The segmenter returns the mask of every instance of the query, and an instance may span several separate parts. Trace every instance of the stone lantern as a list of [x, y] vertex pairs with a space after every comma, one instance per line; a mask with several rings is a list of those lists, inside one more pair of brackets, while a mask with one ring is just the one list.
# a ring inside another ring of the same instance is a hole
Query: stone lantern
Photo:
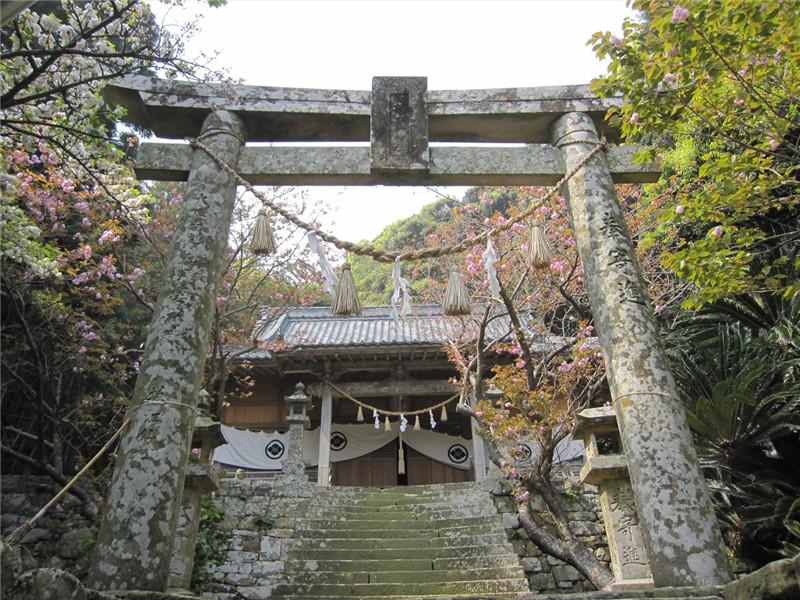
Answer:
[[309, 419], [307, 415], [307, 410], [310, 405], [311, 399], [305, 393], [305, 386], [302, 382], [296, 384], [294, 393], [285, 399], [289, 412], [287, 418], [287, 422], [291, 425], [295, 424], [306, 425], [310, 423]]
[[611, 406], [586, 409], [577, 414], [577, 423], [574, 438], [584, 438], [585, 462], [580, 474], [581, 481], [599, 488], [600, 504], [610, 552], [612, 570], [615, 580], [610, 589], [616, 590], [649, 588], [653, 586], [651, 570], [644, 546], [628, 471], [627, 461], [623, 451], [614, 410]]
[[305, 392], [305, 387], [302, 383], [298, 383], [293, 394], [284, 398], [289, 410], [286, 420], [289, 425], [289, 439], [286, 457], [282, 463], [283, 474], [301, 478], [305, 478], [305, 466], [303, 460], [303, 440], [304, 430], [310, 423], [307, 412], [311, 399]]

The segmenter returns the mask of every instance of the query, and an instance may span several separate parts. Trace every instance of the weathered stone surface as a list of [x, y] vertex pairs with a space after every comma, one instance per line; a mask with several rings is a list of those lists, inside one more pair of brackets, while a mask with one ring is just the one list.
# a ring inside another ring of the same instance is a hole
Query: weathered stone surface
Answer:
[[[26, 571], [38, 566], [61, 568], [74, 574], [85, 573], [88, 565], [89, 554], [95, 534], [95, 527], [80, 511], [80, 501], [71, 496], [66, 496], [60, 504], [46, 513], [36, 522], [36, 526], [25, 540], [24, 553], [32, 562], [26, 566]], [[6, 536], [36, 513], [53, 495], [52, 479], [45, 476], [4, 474], [0, 483], [2, 495], [2, 535]]]
[[800, 554], [793, 558], [776, 561], [725, 586], [723, 593], [725, 600], [795, 600], [800, 597]]
[[427, 79], [423, 77], [374, 77], [372, 83], [371, 113], [370, 126], [371, 172], [425, 172], [429, 167], [428, 137], [428, 120], [425, 103], [425, 96], [427, 89]]
[[[141, 367], [128, 415], [129, 425], [120, 443], [117, 462], [98, 539], [91, 580], [94, 587], [106, 590], [166, 590], [179, 504], [181, 500], [197, 401], [204, 367], [216, 291], [223, 268], [236, 185], [231, 178], [221, 173], [209, 156], [199, 150], [195, 153], [192, 169], [153, 320], [150, 326]], [[202, 135], [206, 144], [235, 166], [244, 138], [241, 120], [225, 110], [210, 114], [204, 123]]]
[[[593, 158], [566, 186], [575, 241], [584, 269], [592, 311], [607, 366], [607, 374], [625, 449], [637, 508], [656, 586], [720, 584], [730, 580], [730, 575], [722, 540], [669, 365], [660, 343], [657, 323], [648, 301], [646, 291], [605, 158], [601, 153]], [[553, 143], [563, 150], [567, 167], [575, 166], [599, 142], [595, 126], [586, 114], [570, 113], [560, 118], [553, 128]]]
[[87, 600], [87, 592], [82, 583], [74, 576], [64, 571], [48, 568], [43, 568], [29, 571], [21, 575], [11, 591], [12, 597], [18, 600]]
[[25, 544], [32, 544], [44, 540], [50, 539], [51, 534], [49, 530], [43, 528], [39, 528], [35, 527], [28, 532], [23, 538], [20, 543]]
[[60, 557], [68, 559], [75, 559], [86, 553], [88, 546], [95, 537], [95, 533], [92, 529], [84, 527], [71, 530], [65, 533], [60, 540], [58, 547], [58, 553]]
[[[370, 149], [366, 147], [307, 147], [261, 146], [244, 148], [240, 157], [237, 169], [244, 179], [255, 185], [536, 185], [553, 185], [564, 173], [563, 155], [549, 144], [532, 144], [521, 147], [434, 147], [429, 149], [430, 163], [428, 172], [412, 174], [372, 172], [370, 168]], [[174, 181], [186, 181], [191, 167], [192, 149], [188, 144], [146, 142], [141, 145], [137, 158], [136, 173], [142, 179]], [[639, 147], [635, 145], [619, 145], [607, 148], [607, 159], [615, 183], [644, 183], [657, 181], [660, 174], [659, 165], [634, 163], [632, 159]]]

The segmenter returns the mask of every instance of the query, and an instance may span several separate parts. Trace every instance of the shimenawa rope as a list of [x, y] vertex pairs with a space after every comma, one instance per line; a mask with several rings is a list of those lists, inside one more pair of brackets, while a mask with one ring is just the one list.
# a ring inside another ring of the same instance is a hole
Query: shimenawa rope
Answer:
[[460, 392], [441, 402], [419, 410], [399, 411], [390, 411], [372, 406], [355, 398], [328, 380], [323, 381], [341, 395], [349, 400], [362, 407], [371, 410], [375, 413], [381, 414], [387, 416], [410, 416], [423, 414], [442, 407], [460, 397]]
[[343, 240], [312, 225], [275, 203], [249, 183], [233, 168], [198, 138], [188, 140], [191, 146], [201, 149], [213, 159], [222, 169], [267, 206], [290, 222], [304, 230], [316, 233], [319, 237], [338, 248], [358, 255], [372, 257], [375, 261], [390, 263], [399, 258], [402, 261], [414, 261], [462, 253], [476, 244], [484, 242], [488, 237], [509, 229], [515, 224], [527, 219], [546, 201], [550, 199], [580, 170], [601, 150], [607, 146], [606, 138], [602, 138], [591, 151], [586, 154], [577, 165], [564, 175], [560, 181], [553, 186], [547, 194], [518, 215], [491, 229], [451, 245], [425, 248], [421, 250], [402, 252], [384, 250], [369, 244], [359, 244]]

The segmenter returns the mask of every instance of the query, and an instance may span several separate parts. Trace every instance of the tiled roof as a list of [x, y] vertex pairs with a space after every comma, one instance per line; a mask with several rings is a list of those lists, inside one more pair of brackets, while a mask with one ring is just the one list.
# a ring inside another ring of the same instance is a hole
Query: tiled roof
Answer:
[[[267, 315], [258, 323], [258, 342], [265, 344], [281, 343], [292, 349], [405, 345], [440, 345], [450, 341], [463, 341], [475, 339], [478, 334], [482, 308], [471, 317], [450, 317], [442, 314], [439, 305], [414, 306], [413, 314], [395, 321], [389, 307], [375, 307], [365, 308], [362, 315], [358, 317], [332, 315], [329, 307], [305, 307], [293, 308], [272, 319]], [[487, 341], [508, 334], [510, 330], [508, 317], [493, 320], [487, 328]]]

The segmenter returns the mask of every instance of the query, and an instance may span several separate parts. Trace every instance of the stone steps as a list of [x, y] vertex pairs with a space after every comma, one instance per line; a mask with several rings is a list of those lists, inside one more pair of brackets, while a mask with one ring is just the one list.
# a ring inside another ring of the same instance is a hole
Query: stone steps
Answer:
[[288, 542], [282, 581], [271, 590], [271, 597], [291, 599], [310, 598], [385, 598], [393, 600], [408, 598], [520, 598], [530, 592], [516, 553], [506, 538], [503, 525], [487, 492], [474, 483], [382, 489], [330, 488], [316, 490], [307, 510], [295, 523], [294, 538]]

